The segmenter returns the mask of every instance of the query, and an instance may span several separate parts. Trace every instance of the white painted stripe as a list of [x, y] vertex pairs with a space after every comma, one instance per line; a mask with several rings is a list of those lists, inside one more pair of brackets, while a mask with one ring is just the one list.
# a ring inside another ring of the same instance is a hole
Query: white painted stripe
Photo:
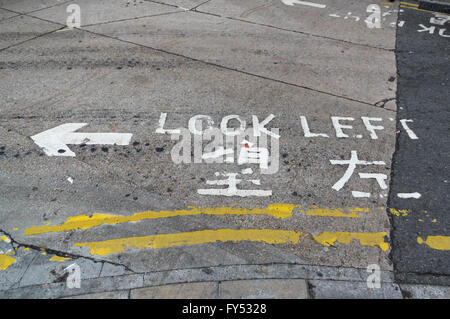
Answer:
[[368, 198], [370, 197], [370, 193], [365, 192], [353, 191], [352, 192], [352, 196], [356, 198]]
[[294, 4], [298, 4], [303, 5], [310, 6], [318, 8], [326, 8], [326, 5], [310, 2], [306, 1], [292, 0], [282, 0], [282, 2], [286, 5], [293, 6]]
[[413, 198], [417, 199], [421, 197], [421, 194], [417, 192], [413, 192], [415, 193], [399, 193], [396, 195], [400, 198]]

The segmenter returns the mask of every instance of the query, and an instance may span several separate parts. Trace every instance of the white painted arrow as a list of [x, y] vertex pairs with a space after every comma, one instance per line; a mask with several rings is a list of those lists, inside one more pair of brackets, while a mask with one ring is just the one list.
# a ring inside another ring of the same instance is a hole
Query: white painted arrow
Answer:
[[320, 8], [325, 8], [326, 6], [327, 5], [319, 4], [315, 3], [306, 1], [292, 0], [280, 0], [286, 5], [293, 6], [296, 4], [304, 5], [309, 6]]
[[75, 153], [68, 148], [67, 144], [86, 144], [93, 145], [91, 144], [114, 145], [129, 145], [132, 135], [129, 133], [75, 133], [75, 131], [89, 124], [87, 123], [66, 123], [32, 136], [31, 139], [49, 156], [63, 156], [76, 157]]

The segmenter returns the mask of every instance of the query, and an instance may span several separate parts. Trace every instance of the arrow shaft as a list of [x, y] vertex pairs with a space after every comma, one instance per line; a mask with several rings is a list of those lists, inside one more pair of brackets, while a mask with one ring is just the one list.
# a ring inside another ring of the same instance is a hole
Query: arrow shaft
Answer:
[[59, 137], [60, 141], [66, 144], [86, 144], [90, 145], [94, 144], [111, 145], [115, 144], [118, 145], [129, 145], [132, 135], [133, 134], [125, 133], [69, 133]]
[[325, 8], [326, 6], [326, 5], [314, 3], [313, 2], [305, 1], [294, 0], [293, 3], [296, 4], [304, 5], [309, 6], [320, 8]]

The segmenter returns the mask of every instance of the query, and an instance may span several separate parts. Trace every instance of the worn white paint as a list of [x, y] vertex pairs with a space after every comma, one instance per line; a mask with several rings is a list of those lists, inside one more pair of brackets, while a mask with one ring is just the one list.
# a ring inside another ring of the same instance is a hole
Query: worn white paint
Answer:
[[[222, 173], [216, 172], [215, 175], [217, 176], [222, 175], [228, 178], [221, 180], [208, 180], [205, 182], [209, 185], [215, 185], [222, 186], [227, 185], [227, 188], [211, 189], [198, 189], [197, 193], [201, 195], [226, 196], [228, 197], [232, 196], [245, 197], [251, 196], [262, 197], [272, 196], [272, 190], [246, 190], [238, 189], [237, 186], [242, 180], [237, 178], [238, 173]], [[260, 185], [260, 180], [250, 180], [248, 181], [256, 185]]]
[[331, 119], [336, 132], [336, 137], [339, 138], [347, 138], [350, 136], [346, 134], [345, 134], [342, 129], [351, 129], [354, 127], [350, 125], [344, 125], [339, 122], [344, 120], [347, 121], [354, 121], [354, 118], [350, 117], [342, 117], [332, 116]]
[[269, 157], [269, 152], [267, 148], [257, 147], [249, 147], [251, 148], [242, 147], [240, 150], [238, 160], [238, 165], [247, 164], [259, 164], [261, 169], [268, 169]]
[[358, 159], [357, 153], [354, 149], [351, 152], [351, 158], [348, 160], [330, 160], [331, 164], [336, 165], [348, 165], [348, 167], [346, 171], [340, 180], [339, 180], [331, 187], [337, 191], [338, 191], [343, 188], [345, 184], [351, 177], [357, 165], [385, 165], [385, 162], [381, 161], [374, 161], [370, 162], [361, 160]]
[[413, 192], [415, 193], [399, 193], [396, 195], [400, 198], [408, 199], [411, 198], [417, 199], [421, 197], [421, 194], [417, 192]]
[[419, 24], [419, 27], [421, 27], [421, 29], [416, 31], [419, 32], [428, 32], [429, 34], [433, 34], [435, 30], [436, 27], [435, 26], [427, 27], [422, 24]]
[[450, 15], [440, 14], [435, 14], [433, 15], [435, 16], [430, 18], [430, 23], [433, 24], [444, 26], [447, 22], [450, 22]]
[[263, 122], [259, 122], [258, 118], [256, 115], [252, 115], [253, 127], [254, 132], [254, 136], [257, 137], [261, 136], [261, 133], [264, 133], [270, 136], [278, 139], [281, 136], [277, 134], [266, 129], [265, 127], [275, 116], [274, 114], [270, 114]]
[[382, 126], [378, 126], [372, 125], [371, 121], [382, 121], [382, 119], [380, 118], [365, 117], [361, 117], [362, 120], [367, 130], [369, 131], [371, 139], [378, 139], [378, 137], [375, 131], [376, 130], [382, 130], [385, 128]]
[[356, 198], [368, 198], [370, 197], [370, 193], [357, 191], [352, 191], [352, 196]]
[[132, 135], [129, 133], [76, 133], [75, 131], [89, 124], [87, 123], [66, 123], [33, 136], [30, 138], [49, 156], [61, 156], [76, 157], [75, 153], [70, 150], [67, 145], [72, 144], [78, 145], [83, 144], [94, 145], [92, 144], [111, 145], [129, 145]]
[[[202, 135], [204, 131], [211, 129], [214, 123], [213, 119], [209, 116], [207, 115], [203, 115], [199, 114], [201, 115], [196, 115], [190, 118], [188, 123], [188, 127], [190, 132], [195, 135]], [[197, 121], [199, 121], [203, 122], [203, 119], [207, 124], [207, 128], [204, 130], [197, 130], [196, 123], [197, 125]]]
[[158, 128], [155, 131], [155, 133], [162, 134], [181, 134], [180, 129], [164, 129], [165, 121], [166, 123], [167, 113], [161, 113], [160, 116]]
[[305, 116], [300, 116], [301, 124], [302, 127], [304, 132], [304, 136], [308, 138], [311, 137], [330, 137], [326, 134], [322, 133], [311, 133], [307, 120]]
[[319, 8], [326, 8], [326, 5], [315, 3], [307, 1], [291, 0], [282, 0], [282, 2], [286, 5], [290, 6], [294, 6], [296, 4], [308, 6]]
[[449, 38], [450, 37], [450, 33], [449, 35], [445, 35], [444, 32], [446, 32], [447, 29], [441, 28], [439, 30], [439, 34], [440, 36]]
[[410, 139], [418, 139], [417, 135], [412, 131], [406, 123], [409, 122], [413, 122], [413, 120], [409, 119], [401, 119], [400, 122], [403, 127], [407, 133]]
[[[230, 115], [223, 117], [220, 127], [223, 134], [229, 136], [233, 136], [240, 135], [244, 133], [246, 128], [246, 121], [241, 119], [239, 115]], [[233, 119], [234, 119], [240, 122], [240, 129], [238, 129], [230, 131], [228, 129], [228, 122]]]

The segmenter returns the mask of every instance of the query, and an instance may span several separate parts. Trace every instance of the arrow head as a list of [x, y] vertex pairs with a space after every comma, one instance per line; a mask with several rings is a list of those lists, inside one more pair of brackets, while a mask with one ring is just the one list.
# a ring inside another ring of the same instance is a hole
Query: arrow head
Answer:
[[73, 132], [87, 125], [87, 123], [66, 123], [40, 133], [30, 137], [39, 147], [41, 147], [47, 156], [57, 156], [76, 157], [75, 153], [70, 150], [64, 141], [64, 137]]

